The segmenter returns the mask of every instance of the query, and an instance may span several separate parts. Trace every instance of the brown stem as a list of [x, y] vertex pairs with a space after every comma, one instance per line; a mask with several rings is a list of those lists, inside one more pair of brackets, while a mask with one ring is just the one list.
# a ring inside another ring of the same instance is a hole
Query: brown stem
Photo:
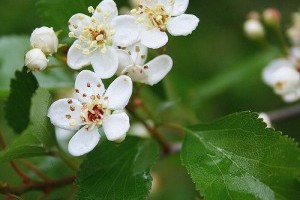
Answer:
[[28, 184], [32, 181], [31, 180], [26, 174], [21, 171], [14, 161], [10, 161], [10, 163], [15, 172], [22, 178], [24, 184]]
[[46, 193], [51, 190], [53, 189], [62, 187], [66, 185], [71, 184], [74, 182], [75, 178], [74, 176], [69, 176], [71, 177], [68, 177], [56, 180], [52, 180], [47, 182], [33, 182], [29, 183], [31, 184], [14, 187], [13, 187], [6, 185], [0, 185], [0, 193], [3, 194], [10, 195], [8, 194], [20, 195], [30, 191], [42, 191]]
[[145, 122], [145, 120], [140, 117], [135, 111], [135, 109], [128, 108], [128, 110], [136, 120], [142, 123], [149, 132], [154, 139], [158, 142], [163, 149], [163, 154], [167, 154], [170, 150], [170, 146], [168, 142], [163, 138], [161, 134], [157, 128], [157, 127], [150, 126], [149, 124]]
[[293, 106], [278, 110], [269, 112], [266, 114], [269, 116], [270, 120], [272, 123], [277, 122], [284, 121], [290, 118], [292, 118], [300, 115], [300, 104]]
[[2, 150], [6, 148], [6, 144], [3, 136], [1, 130], [0, 133], [0, 150]]
[[47, 182], [48, 181], [50, 181], [50, 178], [39, 169], [37, 169], [39, 168], [30, 162], [24, 159], [20, 159], [20, 162], [25, 166], [32, 171], [38, 176], [42, 179]]

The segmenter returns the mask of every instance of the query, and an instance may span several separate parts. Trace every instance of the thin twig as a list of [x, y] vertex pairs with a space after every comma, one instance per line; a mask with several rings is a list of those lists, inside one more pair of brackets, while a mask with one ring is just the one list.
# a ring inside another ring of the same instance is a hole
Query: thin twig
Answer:
[[10, 163], [15, 172], [21, 177], [24, 184], [29, 184], [31, 181], [31, 179], [20, 169], [19, 168], [14, 161], [10, 161]]
[[66, 185], [71, 184], [74, 182], [75, 178], [74, 176], [69, 176], [71, 177], [68, 177], [56, 180], [52, 180], [47, 182], [33, 182], [29, 183], [31, 184], [14, 187], [13, 187], [6, 185], [0, 185], [0, 193], [3, 194], [7, 195], [9, 194], [20, 195], [30, 191], [48, 191], [53, 189], [62, 187]]
[[6, 148], [6, 144], [3, 136], [1, 130], [0, 131], [0, 150], [2, 150]]
[[45, 174], [36, 166], [30, 162], [24, 159], [20, 159], [20, 161], [21, 163], [32, 171], [43, 180], [47, 182], [48, 181], [50, 181], [50, 178]]
[[300, 104], [293, 106], [278, 110], [269, 112], [267, 112], [268, 117], [269, 115], [270, 120], [272, 123], [277, 122], [284, 121], [286, 120], [300, 115]]

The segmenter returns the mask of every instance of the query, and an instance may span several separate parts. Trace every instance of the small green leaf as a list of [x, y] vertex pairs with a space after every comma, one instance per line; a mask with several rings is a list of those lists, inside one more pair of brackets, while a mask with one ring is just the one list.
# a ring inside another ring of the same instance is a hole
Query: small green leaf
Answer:
[[107, 141], [99, 145], [94, 151], [89, 154], [87, 158], [83, 163], [79, 172], [77, 182], [79, 189], [78, 195], [80, 199], [86, 199], [90, 200], [99, 199], [128, 199], [132, 200], [137, 199], [145, 199], [148, 197], [152, 179], [150, 175], [150, 169], [158, 157], [159, 149], [155, 142], [148, 140], [142, 140], [137, 138], [129, 137], [121, 144], [117, 145]]
[[234, 114], [208, 125], [201, 125], [193, 127], [189, 130], [184, 142], [181, 155], [182, 163], [187, 169], [196, 185], [197, 188], [206, 200], [225, 199], [236, 199], [251, 200], [255, 199], [268, 200], [279, 199], [294, 200], [298, 200], [300, 196], [300, 184], [297, 180], [300, 174], [300, 151], [293, 140], [272, 129], [266, 128], [266, 125], [259, 119], [257, 114], [246, 112]]
[[29, 74], [25, 66], [22, 71], [17, 71], [15, 74], [15, 78], [11, 80], [11, 92], [7, 101], [5, 109], [7, 122], [13, 129], [16, 133], [20, 133], [26, 129], [29, 123], [29, 119], [31, 100], [32, 97], [38, 87], [38, 84], [36, 79], [31, 72]]
[[2, 162], [14, 159], [44, 155], [51, 153], [51, 149], [54, 144], [54, 139], [53, 137], [54, 133], [53, 126], [51, 126], [49, 119], [47, 116], [48, 109], [51, 102], [51, 96], [47, 90], [43, 89], [38, 89], [32, 100], [32, 106], [31, 111], [30, 124], [28, 128], [23, 132], [21, 136], [16, 139], [9, 147], [9, 148], [0, 155], [0, 162]]

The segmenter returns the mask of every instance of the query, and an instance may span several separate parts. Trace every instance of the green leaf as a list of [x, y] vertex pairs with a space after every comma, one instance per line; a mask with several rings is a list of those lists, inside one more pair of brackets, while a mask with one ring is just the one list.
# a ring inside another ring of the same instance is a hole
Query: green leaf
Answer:
[[67, 37], [69, 31], [68, 28], [68, 21], [72, 15], [76, 14], [77, 13], [81, 13], [88, 14], [87, 10], [88, 6], [92, 6], [96, 7], [100, 1], [98, 0], [76, 0], [78, 1], [70, 0], [64, 0], [62, 4], [62, 0], [39, 0], [36, 5], [37, 5], [38, 12], [44, 24], [51, 27], [54, 27], [55, 31], [63, 30], [62, 35], [63, 38]]
[[54, 144], [54, 139], [53, 137], [54, 133], [53, 126], [51, 126], [50, 122], [47, 116], [48, 109], [51, 102], [51, 96], [47, 90], [39, 88], [36, 92], [32, 100], [32, 106], [31, 111], [30, 124], [28, 128], [23, 132], [21, 136], [16, 139], [9, 147], [9, 148], [0, 155], [0, 162], [8, 161], [13, 159], [29, 157], [37, 156], [42, 155], [46, 155], [51, 153], [51, 149]]
[[128, 137], [123, 143], [119, 145], [106, 141], [98, 146], [94, 151], [89, 154], [87, 158], [83, 163], [79, 172], [77, 182], [79, 189], [78, 195], [80, 199], [86, 199], [90, 200], [97, 199], [128, 199], [132, 200], [137, 199], [145, 199], [148, 197], [152, 179], [150, 175], [150, 169], [158, 157], [158, 147], [155, 142], [148, 140], [143, 140], [136, 138]]
[[300, 196], [300, 182], [296, 180], [300, 174], [300, 150], [292, 139], [281, 135], [281, 133], [269, 128], [259, 119], [257, 114], [246, 112], [234, 114], [219, 120], [209, 125], [201, 125], [193, 127], [189, 130], [184, 142], [181, 154], [182, 163], [187, 169], [193, 180], [196, 184], [197, 188], [206, 200], [225, 199], [236, 199], [251, 200], [255, 199], [268, 200], [279, 199], [294, 200], [298, 200]]
[[31, 99], [33, 95], [38, 87], [38, 84], [36, 79], [31, 72], [29, 74], [27, 71], [27, 67], [24, 67], [22, 71], [17, 71], [15, 74], [15, 78], [11, 80], [11, 92], [6, 104], [5, 110], [6, 114], [6, 118], [8, 123], [13, 129], [16, 133], [20, 133], [26, 129], [29, 123], [29, 115], [31, 103]]
[[26, 52], [26, 51], [30, 49], [29, 40], [29, 38], [24, 36], [11, 36], [7, 37], [1, 37], [0, 40], [0, 53], [1, 51], [0, 58], [0, 91], [9, 91], [10, 81], [14, 76], [16, 70], [21, 70], [24, 65], [24, 56]]

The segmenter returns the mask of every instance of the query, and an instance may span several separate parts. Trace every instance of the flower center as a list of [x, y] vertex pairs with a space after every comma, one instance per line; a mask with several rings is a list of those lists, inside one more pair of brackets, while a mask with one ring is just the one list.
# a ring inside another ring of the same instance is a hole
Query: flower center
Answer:
[[104, 114], [104, 110], [100, 107], [98, 106], [100, 105], [96, 105], [91, 109], [93, 110], [89, 110], [87, 116], [88, 120], [91, 122], [96, 122], [101, 120]]
[[142, 16], [138, 18], [138, 22], [146, 24], [149, 28], [153, 28], [154, 27], [159, 28], [162, 32], [166, 31], [166, 26], [170, 16], [169, 15], [164, 6], [165, 5], [160, 4], [156, 4], [154, 8], [151, 8], [147, 6], [139, 5], [138, 10], [132, 10], [132, 14], [138, 15]]

